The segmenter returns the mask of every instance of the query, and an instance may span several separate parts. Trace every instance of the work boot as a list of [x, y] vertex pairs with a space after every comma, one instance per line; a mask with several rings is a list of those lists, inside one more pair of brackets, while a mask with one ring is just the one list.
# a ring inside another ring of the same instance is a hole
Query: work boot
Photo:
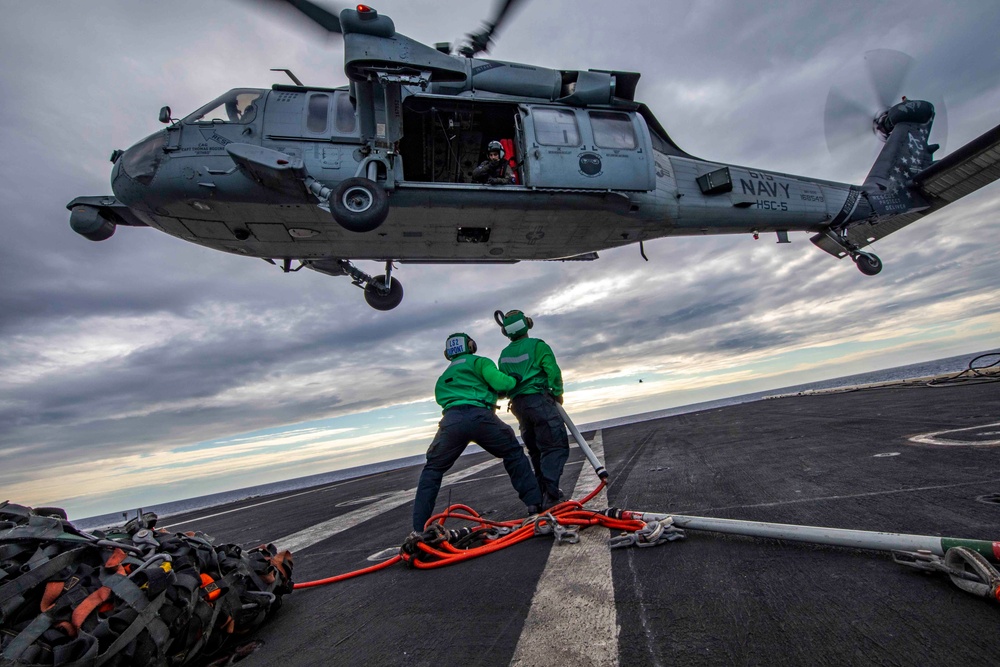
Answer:
[[562, 500], [563, 495], [560, 490], [560, 498], [554, 498], [546, 492], [543, 493], [542, 502], [542, 511], [546, 511], [554, 506], [559, 504]]
[[537, 504], [526, 505], [528, 516], [532, 516], [541, 513], [542, 509], [542, 506]]

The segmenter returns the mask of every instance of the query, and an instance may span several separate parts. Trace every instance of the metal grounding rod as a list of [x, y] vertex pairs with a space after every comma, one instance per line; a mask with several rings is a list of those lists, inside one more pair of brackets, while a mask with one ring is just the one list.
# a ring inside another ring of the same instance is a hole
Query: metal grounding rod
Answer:
[[801, 542], [841, 547], [886, 551], [909, 551], [926, 550], [941, 557], [952, 547], [965, 547], [995, 561], [1000, 561], [1000, 541], [981, 540], [868, 531], [750, 521], [622, 510], [619, 515], [626, 519], [638, 519], [645, 522], [660, 521], [672, 516], [674, 526], [687, 529]]
[[602, 463], [597, 458], [580, 432], [564, 409], [559, 403], [555, 404], [565, 424], [568, 428], [579, 446], [601, 480], [607, 480], [609, 475]]

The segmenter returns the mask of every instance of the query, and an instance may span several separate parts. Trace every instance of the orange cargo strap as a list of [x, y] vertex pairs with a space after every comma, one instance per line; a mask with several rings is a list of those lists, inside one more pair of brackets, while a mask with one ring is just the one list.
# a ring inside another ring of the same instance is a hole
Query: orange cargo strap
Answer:
[[220, 597], [222, 592], [219, 586], [211, 576], [206, 573], [201, 573], [200, 575], [202, 594], [208, 601], [213, 602]]
[[71, 619], [72, 624], [77, 628], [81, 628], [83, 624], [92, 612], [105, 603], [110, 597], [112, 592], [110, 588], [106, 586], [102, 586], [88, 596], [74, 609]]
[[51, 581], [46, 584], [43, 596], [40, 605], [41, 612], [48, 612], [54, 607], [56, 600], [62, 593], [65, 587], [65, 581]]

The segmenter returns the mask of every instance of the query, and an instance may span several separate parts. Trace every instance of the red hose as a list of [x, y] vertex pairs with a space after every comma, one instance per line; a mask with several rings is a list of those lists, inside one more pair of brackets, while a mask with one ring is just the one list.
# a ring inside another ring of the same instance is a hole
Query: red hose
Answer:
[[[429, 519], [425, 527], [437, 523], [443, 525], [447, 519], [456, 519], [476, 523], [478, 528], [511, 528], [510, 532], [478, 547], [460, 549], [446, 541], [433, 546], [422, 541], [416, 544], [420, 554], [406, 557], [408, 564], [419, 569], [430, 569], [442, 567], [486, 555], [527, 540], [535, 535], [535, 525], [537, 521], [547, 521], [543, 515], [528, 524], [519, 519], [508, 521], [494, 521], [482, 517], [473, 508], [457, 503]], [[606, 485], [606, 480], [602, 480], [598, 486], [581, 501], [569, 500], [552, 507], [548, 512], [560, 525], [574, 525], [584, 527], [599, 525], [614, 530], [635, 531], [644, 527], [644, 521], [615, 519], [605, 515], [583, 509], [583, 505], [593, 499]], [[384, 569], [405, 559], [401, 553], [386, 561], [370, 567], [323, 579], [295, 584], [294, 589], [308, 588], [333, 583]]]
[[293, 589], [301, 589], [319, 586], [337, 582], [386, 568], [402, 560], [401, 556], [397, 555], [392, 558], [376, 565], [366, 568], [323, 579], [294, 584]]

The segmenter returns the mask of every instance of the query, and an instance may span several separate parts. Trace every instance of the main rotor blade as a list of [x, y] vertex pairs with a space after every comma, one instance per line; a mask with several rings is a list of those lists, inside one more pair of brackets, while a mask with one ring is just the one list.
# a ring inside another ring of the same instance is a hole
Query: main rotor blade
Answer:
[[828, 149], [832, 153], [848, 147], [860, 140], [869, 139], [875, 112], [861, 103], [840, 93], [836, 89], [831, 89], [828, 94], [824, 115], [824, 128]]
[[866, 52], [864, 57], [867, 67], [869, 78], [875, 97], [883, 110], [887, 109], [900, 101], [903, 83], [913, 63], [913, 58], [903, 52], [887, 49], [877, 49]]
[[492, 20], [484, 22], [484, 29], [476, 33], [472, 33], [467, 36], [469, 40], [469, 44], [460, 49], [460, 53], [468, 57], [472, 57], [481, 52], [487, 51], [492, 41], [492, 36], [496, 33], [506, 17], [508, 16], [516, 5], [520, 4], [522, 0], [504, 0]]
[[511, 12], [516, 5], [520, 4], [521, 0], [505, 0], [499, 9], [495, 17], [488, 25], [491, 25], [491, 33], [497, 31], [500, 27], [505, 19]]
[[342, 34], [342, 30], [339, 18], [339, 9], [336, 13], [308, 0], [266, 0], [272, 5], [289, 5], [295, 8], [314, 23], [328, 32]]

